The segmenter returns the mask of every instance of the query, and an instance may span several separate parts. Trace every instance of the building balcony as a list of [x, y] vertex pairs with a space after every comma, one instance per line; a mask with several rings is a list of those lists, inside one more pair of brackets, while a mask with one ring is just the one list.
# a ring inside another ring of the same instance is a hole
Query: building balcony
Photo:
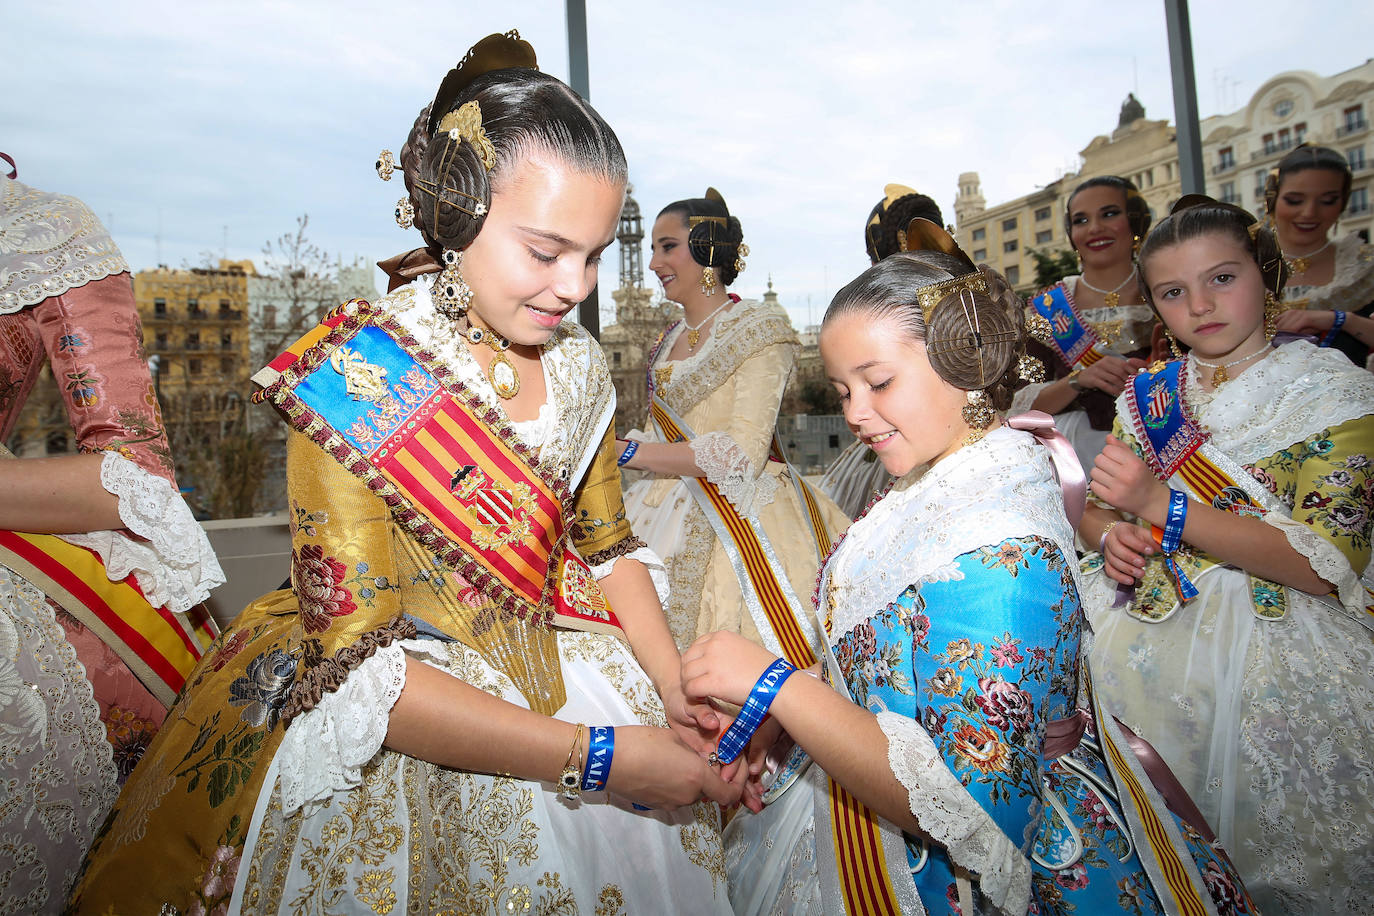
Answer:
[[1231, 194], [1229, 195], [1223, 195], [1217, 199], [1222, 203], [1237, 206], [1241, 206], [1242, 200], [1240, 196], [1235, 194]]
[[1262, 150], [1252, 153], [1251, 162], [1264, 158], [1280, 154], [1294, 148], [1297, 144], [1291, 138], [1282, 141], [1265, 144]]
[[1219, 163], [1211, 168], [1211, 175], [1220, 175], [1234, 170], [1238, 167], [1236, 161], [1232, 160]]
[[1362, 133], [1368, 129], [1368, 122], [1362, 117], [1349, 121], [1338, 127], [1336, 131], [1336, 138], [1342, 138], [1349, 137]]

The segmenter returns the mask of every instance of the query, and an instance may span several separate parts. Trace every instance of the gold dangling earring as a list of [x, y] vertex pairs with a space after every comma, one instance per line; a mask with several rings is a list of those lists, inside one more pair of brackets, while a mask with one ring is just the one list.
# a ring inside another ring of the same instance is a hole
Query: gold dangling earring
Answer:
[[1166, 326], [1165, 333], [1169, 343], [1170, 349], [1176, 359], [1183, 359], [1184, 355], [1174, 334]]
[[709, 297], [715, 293], [717, 285], [714, 270], [710, 265], [703, 268], [700, 284], [700, 288], [703, 294]]
[[454, 321], [464, 317], [473, 297], [473, 292], [461, 275], [462, 250], [446, 249], [442, 253], [443, 269], [436, 280], [432, 292], [435, 310], [444, 317]]
[[1076, 248], [1075, 250], [1075, 254], [1077, 261], [1077, 265], [1080, 276], [1083, 271], [1083, 264], [1081, 254]]
[[965, 423], [970, 427], [970, 432], [964, 444], [971, 444], [981, 439], [986, 433], [996, 415], [991, 403], [985, 391], [974, 389], [966, 392], [966, 403], [960, 410]]
[[1264, 319], [1264, 331], [1267, 341], [1272, 342], [1277, 331], [1276, 324], [1277, 318], [1283, 309], [1274, 293], [1266, 290], [1265, 296]]

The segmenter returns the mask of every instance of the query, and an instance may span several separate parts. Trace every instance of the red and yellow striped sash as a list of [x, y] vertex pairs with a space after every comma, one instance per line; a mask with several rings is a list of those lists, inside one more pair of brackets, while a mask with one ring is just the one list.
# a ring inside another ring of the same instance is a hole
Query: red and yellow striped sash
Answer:
[[[729, 500], [707, 478], [696, 478], [739, 550], [747, 575], [781, 647], [784, 657], [798, 668], [807, 668], [815, 663], [816, 658], [777, 579], [777, 573], [768, 561], [762, 545], [751, 524], [741, 517]], [[650, 404], [654, 419], [669, 442], [683, 442], [688, 439], [656, 399]]]
[[98, 554], [67, 542], [56, 536], [0, 530], [0, 560], [45, 592], [110, 646], [160, 702], [170, 706], [196, 663], [219, 632], [208, 612], [201, 604], [183, 614], [150, 605], [132, 575], [112, 582]]
[[[819, 559], [824, 560], [829, 554], [833, 546], [812, 488], [796, 471], [789, 466], [789, 473], [793, 478], [808, 516]], [[775, 459], [786, 464], [787, 462], [780, 443], [775, 432], [772, 443], [772, 454]]]
[[[536, 474], [531, 472], [508, 444], [444, 393], [440, 394], [432, 416], [391, 440], [384, 456], [374, 452], [373, 464], [448, 537], [461, 544], [506, 586], [529, 602], [539, 603], [549, 576], [551, 555], [563, 536], [564, 520], [557, 494]], [[452, 487], [455, 468], [469, 466], [484, 479], [465, 500]], [[511, 525], [492, 525], [503, 517], [511, 517]]]
[[840, 890], [848, 916], [900, 916], [901, 911], [883, 853], [877, 816], [833, 779], [829, 779], [831, 824]]

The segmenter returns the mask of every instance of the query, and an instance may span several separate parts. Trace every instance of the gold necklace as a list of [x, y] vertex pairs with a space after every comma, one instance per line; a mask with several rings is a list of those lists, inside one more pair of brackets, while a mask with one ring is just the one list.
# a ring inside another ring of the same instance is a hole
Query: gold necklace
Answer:
[[1119, 292], [1136, 276], [1136, 268], [1133, 266], [1131, 271], [1123, 281], [1115, 288], [1111, 290], [1104, 290], [1088, 282], [1085, 275], [1080, 275], [1079, 280], [1088, 288], [1103, 295], [1105, 308], [1113, 308], [1117, 306], [1120, 300]]
[[689, 349], [694, 349], [697, 345], [700, 339], [701, 333], [701, 328], [717, 314], [732, 303], [732, 300], [727, 297], [726, 301], [714, 310], [694, 326], [687, 322], [684, 316], [684, 325], [686, 326]]
[[464, 333], [467, 339], [474, 345], [484, 344], [493, 350], [495, 354], [486, 370], [486, 376], [496, 394], [504, 400], [512, 398], [518, 394], [521, 384], [517, 369], [505, 352], [510, 346], [509, 340], [489, 330], [471, 324]]
[[1228, 369], [1251, 360], [1273, 347], [1267, 342], [1260, 350], [1241, 358], [1222, 364], [1216, 364], [1208, 363], [1194, 356], [1194, 358], [1198, 365], [1214, 370], [1212, 375], [1211, 382], [1213, 389], [1218, 388], [1231, 378], [1227, 370]]
[[1326, 242], [1317, 249], [1302, 256], [1297, 256], [1285, 257], [1285, 261], [1290, 271], [1295, 274], [1305, 274], [1311, 265], [1311, 259], [1325, 250], [1333, 243], [1329, 237]]

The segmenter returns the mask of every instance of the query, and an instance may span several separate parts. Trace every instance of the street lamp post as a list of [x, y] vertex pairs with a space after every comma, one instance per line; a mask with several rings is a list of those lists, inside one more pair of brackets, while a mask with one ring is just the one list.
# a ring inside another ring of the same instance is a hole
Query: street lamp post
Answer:
[[1170, 55], [1181, 188], [1182, 194], [1205, 193], [1205, 186], [1189, 16], [1187, 0], [1164, 0]]
[[[584, 100], [590, 100], [586, 13], [585, 0], [566, 0], [566, 14], [569, 56], [570, 85]], [[593, 286], [588, 295], [579, 306], [579, 322], [594, 338], [599, 340], [599, 299], [597, 287]]]

